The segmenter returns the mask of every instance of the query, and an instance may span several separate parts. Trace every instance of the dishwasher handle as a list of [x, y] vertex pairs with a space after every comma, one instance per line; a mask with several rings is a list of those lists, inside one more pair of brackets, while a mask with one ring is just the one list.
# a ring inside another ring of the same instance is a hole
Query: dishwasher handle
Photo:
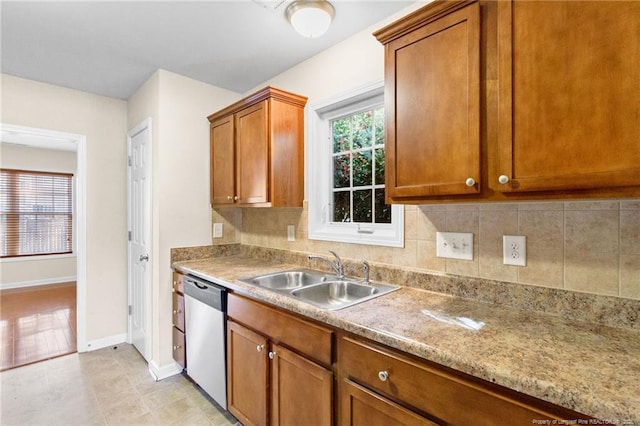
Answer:
[[184, 281], [184, 292], [185, 296], [189, 296], [219, 311], [224, 312], [226, 311], [226, 288], [214, 284], [202, 279], [190, 276], [185, 276]]

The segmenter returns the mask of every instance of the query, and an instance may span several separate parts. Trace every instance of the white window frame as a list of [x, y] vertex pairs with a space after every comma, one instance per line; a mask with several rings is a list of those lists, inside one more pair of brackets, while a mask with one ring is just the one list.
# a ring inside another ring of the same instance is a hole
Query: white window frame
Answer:
[[384, 80], [378, 80], [354, 89], [307, 105], [305, 122], [306, 158], [306, 191], [308, 203], [308, 239], [394, 247], [404, 247], [404, 205], [392, 205], [392, 224], [331, 223], [331, 182], [333, 165], [330, 121], [335, 118], [357, 112], [379, 103], [384, 100]]

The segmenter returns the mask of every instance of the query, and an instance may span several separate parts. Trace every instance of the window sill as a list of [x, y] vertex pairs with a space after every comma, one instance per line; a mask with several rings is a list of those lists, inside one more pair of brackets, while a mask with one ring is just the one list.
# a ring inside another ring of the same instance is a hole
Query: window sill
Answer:
[[76, 253], [71, 253], [69, 254], [45, 255], [39, 255], [19, 257], [14, 257], [0, 258], [0, 263], [7, 263], [18, 262], [33, 261], [54, 260], [72, 258], [76, 258]]

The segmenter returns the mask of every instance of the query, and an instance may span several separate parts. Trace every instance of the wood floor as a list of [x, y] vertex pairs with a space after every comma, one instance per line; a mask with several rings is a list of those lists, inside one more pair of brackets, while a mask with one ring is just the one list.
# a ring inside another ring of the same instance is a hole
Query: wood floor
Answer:
[[0, 291], [0, 371], [76, 352], [77, 348], [76, 325], [76, 282], [69, 283]]

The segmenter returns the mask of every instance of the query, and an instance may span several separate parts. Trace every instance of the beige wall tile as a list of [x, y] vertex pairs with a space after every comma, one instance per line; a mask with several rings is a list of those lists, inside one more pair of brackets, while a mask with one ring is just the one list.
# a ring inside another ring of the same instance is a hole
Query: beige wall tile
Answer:
[[499, 249], [502, 253], [503, 235], [517, 235], [518, 227], [518, 214], [517, 210], [499, 211], [487, 210], [489, 211], [481, 211], [480, 214], [478, 241], [482, 251], [486, 248], [493, 252]]
[[497, 246], [480, 246], [479, 263], [479, 276], [483, 278], [512, 282], [517, 282], [518, 272], [518, 266], [503, 265], [503, 260], [502, 245]]
[[415, 267], [417, 260], [417, 241], [413, 240], [405, 239], [405, 248], [396, 248], [392, 249], [392, 263], [395, 265], [410, 267]]
[[620, 261], [621, 261], [620, 280], [620, 296], [628, 298], [640, 299], [640, 255], [622, 255]]
[[621, 254], [640, 254], [640, 209], [636, 210], [620, 210], [620, 250]]
[[583, 251], [569, 254], [565, 254], [565, 289], [603, 295], [612, 295], [617, 296], [619, 293], [619, 259], [617, 253], [607, 252]]
[[446, 228], [446, 211], [440, 211], [424, 210], [420, 207], [416, 217], [417, 238], [420, 240], [436, 241], [436, 233], [439, 231], [444, 231]]
[[620, 203], [620, 208], [623, 209], [640, 209], [640, 198], [638, 199], [634, 199], [622, 200]]
[[415, 240], [418, 238], [417, 224], [418, 220], [418, 213], [417, 209], [407, 210], [405, 208], [404, 217], [404, 227], [405, 241], [410, 239]]
[[436, 257], [436, 245], [435, 241], [429, 241], [417, 240], [417, 254], [416, 267], [423, 269], [434, 271], [445, 272], [446, 270], [446, 260], [443, 258]]
[[517, 235], [524, 235], [527, 239], [527, 247], [529, 252], [538, 249], [562, 249], [564, 244], [564, 213], [561, 211], [526, 210], [519, 212], [519, 223]]
[[487, 203], [479, 205], [480, 211], [507, 211], [518, 210], [518, 203]]
[[479, 211], [457, 211], [447, 212], [446, 223], [446, 232], [464, 232], [468, 233], [470, 232], [474, 234], [474, 245], [479, 234]]
[[619, 201], [612, 201], [609, 200], [605, 201], [569, 201], [565, 202], [565, 210], [617, 210], [620, 204]]
[[446, 211], [446, 206], [448, 205], [442, 204], [426, 204], [422, 205], [419, 205], [418, 208], [423, 211], [425, 212], [430, 211], [428, 212], [437, 211]]
[[555, 211], [564, 211], [564, 202], [548, 201], [550, 202], [523, 202], [519, 203], [518, 207], [519, 211], [530, 211], [534, 210]]
[[556, 288], [562, 288], [564, 280], [563, 274], [564, 270], [563, 253], [563, 249], [561, 245], [560, 248], [545, 247], [539, 247], [536, 249], [528, 249], [527, 256], [527, 266], [518, 268], [518, 283]]
[[613, 252], [618, 250], [618, 244], [619, 214], [618, 210], [578, 210], [578, 211], [565, 211], [565, 246], [567, 253], [588, 251], [595, 252]]
[[479, 211], [480, 205], [478, 204], [449, 204], [445, 205], [445, 210], [453, 212], [458, 211]]
[[446, 259], [446, 272], [451, 274], [462, 275], [470, 277], [479, 277], [479, 266], [478, 245], [474, 242], [474, 251], [473, 260]]

